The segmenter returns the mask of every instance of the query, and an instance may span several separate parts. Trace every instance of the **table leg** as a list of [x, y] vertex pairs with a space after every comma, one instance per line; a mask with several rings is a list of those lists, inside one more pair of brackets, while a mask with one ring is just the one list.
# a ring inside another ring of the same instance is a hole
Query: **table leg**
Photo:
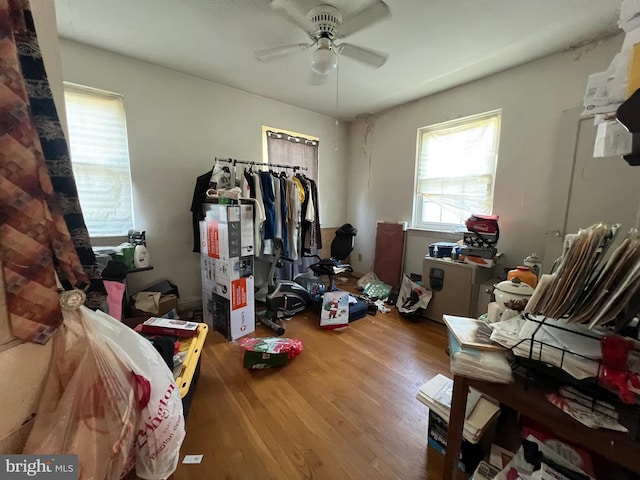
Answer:
[[443, 480], [453, 480], [456, 478], [458, 469], [458, 462], [462, 440], [468, 391], [468, 383], [466, 378], [462, 376], [454, 375], [454, 379], [450, 417], [448, 425], [447, 444], [444, 466]]

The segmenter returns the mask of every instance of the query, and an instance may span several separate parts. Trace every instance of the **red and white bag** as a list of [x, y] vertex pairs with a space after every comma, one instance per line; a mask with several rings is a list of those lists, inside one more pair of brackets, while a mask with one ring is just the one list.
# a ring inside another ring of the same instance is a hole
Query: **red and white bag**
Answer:
[[149, 341], [103, 312], [86, 310], [96, 318], [95, 327], [104, 337], [105, 341], [124, 363], [128, 365], [134, 373], [138, 389], [139, 406], [141, 410], [141, 416], [136, 429], [134, 446], [136, 454], [136, 472], [139, 477], [150, 480], [167, 479], [175, 470], [179, 460], [180, 448], [185, 435], [182, 401], [172, 373], [161, 356]]

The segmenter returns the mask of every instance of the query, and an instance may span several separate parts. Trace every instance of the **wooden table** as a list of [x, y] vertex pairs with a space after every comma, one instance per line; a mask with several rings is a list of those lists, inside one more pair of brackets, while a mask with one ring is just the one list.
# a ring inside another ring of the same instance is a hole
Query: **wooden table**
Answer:
[[544, 396], [554, 390], [553, 386], [540, 386], [516, 376], [516, 381], [510, 384], [497, 384], [455, 375], [454, 382], [443, 477], [444, 480], [454, 480], [458, 474], [457, 461], [460, 450], [468, 389], [472, 387], [545, 426], [555, 433], [560, 438], [584, 447], [633, 472], [640, 473], [640, 443], [627, 434], [601, 429], [592, 429], [583, 425], [550, 403]]

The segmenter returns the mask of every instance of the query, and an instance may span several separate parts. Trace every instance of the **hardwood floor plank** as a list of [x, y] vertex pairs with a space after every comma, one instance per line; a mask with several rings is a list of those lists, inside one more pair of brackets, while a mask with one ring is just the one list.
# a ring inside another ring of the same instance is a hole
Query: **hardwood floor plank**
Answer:
[[[198, 465], [180, 465], [172, 478], [177, 480], [258, 479], [294, 480], [298, 479], [331, 480], [354, 479], [407, 480], [427, 478], [426, 434], [428, 411], [416, 398], [418, 387], [438, 373], [449, 375], [445, 326], [427, 320], [417, 323], [408, 322], [393, 309], [390, 313], [366, 317], [354, 322], [342, 333], [320, 329], [318, 315], [306, 311], [284, 324], [287, 337], [303, 339], [304, 351], [287, 366], [261, 371], [250, 371], [243, 368], [238, 342], [226, 342], [217, 332], [211, 332], [202, 352], [201, 374], [187, 423], [187, 435], [181, 454], [204, 454], [203, 462]], [[272, 336], [272, 332], [260, 326], [254, 335], [259, 337]]]

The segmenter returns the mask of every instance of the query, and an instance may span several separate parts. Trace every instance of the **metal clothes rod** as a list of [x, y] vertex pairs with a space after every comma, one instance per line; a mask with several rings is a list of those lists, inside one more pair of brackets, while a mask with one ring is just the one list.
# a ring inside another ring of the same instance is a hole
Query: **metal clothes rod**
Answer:
[[286, 165], [280, 164], [270, 163], [266, 163], [250, 161], [246, 161], [229, 158], [221, 158], [215, 157], [215, 162], [222, 162], [233, 163], [234, 165], [239, 164], [251, 165], [256, 167], [267, 166], [277, 168], [291, 169], [295, 171], [300, 170], [307, 171], [308, 169], [307, 167]]

